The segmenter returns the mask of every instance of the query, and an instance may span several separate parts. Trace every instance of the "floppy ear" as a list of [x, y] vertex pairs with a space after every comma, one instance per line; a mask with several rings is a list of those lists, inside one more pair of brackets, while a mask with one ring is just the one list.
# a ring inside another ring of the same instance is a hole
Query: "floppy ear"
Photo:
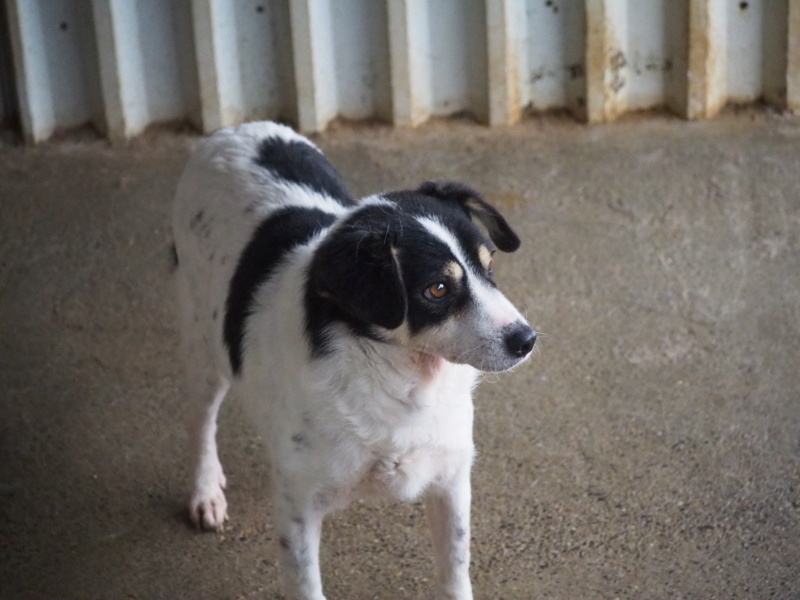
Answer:
[[490, 237], [499, 250], [506, 252], [514, 252], [520, 247], [520, 239], [508, 224], [504, 217], [475, 190], [459, 182], [443, 181], [441, 182], [424, 182], [417, 191], [423, 194], [449, 201], [457, 202], [468, 215], [476, 217], [487, 229]]
[[317, 250], [310, 266], [309, 282], [316, 293], [333, 301], [344, 311], [357, 319], [389, 329], [393, 329], [401, 325], [405, 319], [407, 307], [405, 292], [391, 237], [383, 231], [373, 231], [353, 225], [347, 225], [341, 229], [333, 231]]

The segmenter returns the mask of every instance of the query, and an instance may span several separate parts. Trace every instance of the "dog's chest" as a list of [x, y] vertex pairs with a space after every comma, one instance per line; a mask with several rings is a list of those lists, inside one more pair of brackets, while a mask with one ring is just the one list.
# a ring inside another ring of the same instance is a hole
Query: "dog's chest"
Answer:
[[[361, 383], [356, 394], [352, 388], [342, 389], [337, 397], [338, 414], [328, 422], [337, 426], [336, 436], [341, 440], [343, 428], [351, 433], [350, 442], [346, 445], [353, 452], [351, 465], [360, 464], [354, 471], [357, 480], [351, 482], [356, 496], [374, 495], [406, 500], [414, 499], [432, 484], [446, 481], [460, 468], [471, 461], [473, 449], [472, 438], [472, 422], [473, 412], [471, 394], [474, 377], [471, 368], [448, 364], [436, 379], [403, 388]], [[344, 462], [351, 461], [343, 456]]]
[[368, 494], [387, 497], [400, 500], [411, 500], [418, 496], [433, 483], [443, 482], [449, 478], [462, 458], [460, 452], [448, 449], [422, 446], [400, 453], [396, 452], [376, 453], [360, 483], [360, 489]]

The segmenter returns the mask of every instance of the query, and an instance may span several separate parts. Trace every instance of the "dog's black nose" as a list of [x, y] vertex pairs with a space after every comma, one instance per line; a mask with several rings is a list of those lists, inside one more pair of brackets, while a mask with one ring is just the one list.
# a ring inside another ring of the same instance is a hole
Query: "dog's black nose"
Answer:
[[506, 335], [505, 340], [506, 347], [510, 354], [520, 358], [524, 357], [532, 351], [537, 337], [536, 332], [529, 326], [525, 324], [519, 323], [514, 325]]

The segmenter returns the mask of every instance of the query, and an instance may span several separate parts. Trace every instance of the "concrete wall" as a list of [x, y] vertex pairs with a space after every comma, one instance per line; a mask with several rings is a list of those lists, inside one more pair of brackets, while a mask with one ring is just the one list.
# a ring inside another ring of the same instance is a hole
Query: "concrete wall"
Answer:
[[0, 0], [5, 15], [0, 40], [9, 40], [14, 69], [0, 69], [0, 113], [8, 119], [17, 116], [27, 141], [43, 141], [58, 131], [90, 123], [112, 140], [133, 137], [155, 122], [188, 121], [204, 132], [248, 120], [269, 118], [290, 121], [306, 132], [323, 131], [334, 118], [383, 120], [399, 126], [417, 126], [432, 117], [467, 113], [490, 125], [513, 124], [527, 111], [563, 109], [588, 122], [608, 122], [629, 111], [663, 108], [690, 119], [711, 117], [728, 103], [765, 102], [800, 112], [800, 0]]

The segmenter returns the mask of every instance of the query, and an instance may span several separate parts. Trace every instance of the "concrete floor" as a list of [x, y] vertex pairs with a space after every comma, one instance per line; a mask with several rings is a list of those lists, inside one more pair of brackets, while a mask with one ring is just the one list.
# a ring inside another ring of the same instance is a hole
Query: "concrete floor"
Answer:
[[[427, 178], [459, 178], [484, 191], [511, 219], [524, 241], [520, 252], [498, 259], [499, 284], [545, 335], [540, 355], [512, 375], [489, 378], [476, 395], [476, 439], [480, 454], [474, 470], [473, 580], [477, 598], [800, 599], [800, 120], [747, 112], [702, 124], [656, 118], [593, 128], [547, 120], [533, 121], [503, 132], [463, 123], [434, 123], [413, 134], [380, 128], [341, 128], [317, 139], [358, 193], [412, 186]], [[93, 141], [66, 142], [34, 149], [0, 148], [0, 598], [278, 598], [262, 443], [247, 426], [235, 401], [223, 408], [220, 453], [228, 475], [231, 522], [224, 535], [201, 534], [188, 527], [183, 506], [187, 469], [170, 288], [168, 213], [177, 176], [194, 137], [154, 135], [120, 148]], [[363, 503], [328, 518], [323, 534], [323, 575], [329, 600], [428, 598], [432, 572], [421, 506]]]

